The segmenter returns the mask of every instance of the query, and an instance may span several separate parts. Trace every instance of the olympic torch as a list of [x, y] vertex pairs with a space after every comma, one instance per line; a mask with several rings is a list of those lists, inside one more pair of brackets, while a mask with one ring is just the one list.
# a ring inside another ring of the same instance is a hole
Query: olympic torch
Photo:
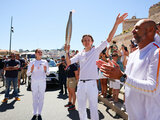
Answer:
[[[70, 45], [71, 38], [72, 32], [72, 11], [70, 11], [69, 18], [67, 23], [66, 32], [65, 43], [66, 45]], [[65, 51], [68, 52], [70, 51]]]

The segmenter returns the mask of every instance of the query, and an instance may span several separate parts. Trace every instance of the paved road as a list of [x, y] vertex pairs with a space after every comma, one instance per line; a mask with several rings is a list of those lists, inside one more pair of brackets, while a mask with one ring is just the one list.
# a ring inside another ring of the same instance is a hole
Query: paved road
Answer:
[[[58, 87], [54, 86], [54, 89], [48, 89], [45, 94], [45, 98], [43, 110], [42, 115], [43, 120], [79, 120], [78, 111], [76, 110], [72, 111], [68, 111], [66, 107], [65, 109], [64, 106], [68, 101], [67, 96], [59, 95], [59, 92]], [[32, 96], [31, 91], [27, 91], [25, 86], [24, 84], [21, 88], [21, 92], [19, 93], [21, 100], [16, 102], [12, 96], [11, 94], [10, 97], [10, 98], [7, 104], [6, 103], [4, 104], [0, 103], [0, 120], [30, 120], [32, 116]], [[115, 114], [116, 113], [106, 107], [101, 101], [98, 105], [99, 111], [100, 120], [122, 120], [122, 118], [113, 118], [118, 116]], [[2, 91], [0, 91], [0, 100], [2, 100], [4, 96], [4, 92]], [[89, 109], [87, 109], [88, 117], [89, 119]], [[1, 90], [3, 90], [2, 88]], [[10, 93], [12, 93], [11, 91]], [[77, 108], [77, 105], [76, 106]]]

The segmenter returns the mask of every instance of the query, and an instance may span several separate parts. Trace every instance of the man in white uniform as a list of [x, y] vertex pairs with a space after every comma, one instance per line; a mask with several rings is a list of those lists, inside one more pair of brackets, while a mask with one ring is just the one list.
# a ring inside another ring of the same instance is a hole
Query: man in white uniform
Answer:
[[49, 74], [48, 62], [45, 60], [41, 60], [42, 55], [42, 51], [39, 49], [38, 48], [35, 52], [36, 58], [37, 59], [29, 63], [28, 69], [27, 71], [27, 75], [30, 76], [31, 74], [31, 87], [33, 99], [33, 116], [32, 120], [36, 120], [37, 116], [39, 120], [43, 119], [41, 117], [42, 106], [43, 108], [44, 95], [46, 87], [46, 75]]
[[104, 72], [106, 76], [112, 78], [116, 79], [120, 79], [121, 77], [126, 79], [125, 86], [125, 100], [126, 108], [129, 118], [129, 120], [160, 120], [160, 81], [159, 73], [160, 65], [160, 50], [158, 45], [154, 42], [154, 38], [156, 31], [156, 26], [155, 22], [149, 19], [145, 19], [138, 21], [132, 32], [135, 39], [135, 41], [138, 45], [139, 48], [132, 53], [130, 54], [126, 68], [125, 75], [123, 72], [122, 73], [118, 67], [114, 67], [108, 66], [104, 64], [101, 67], [102, 72]]
[[[69, 59], [69, 53], [66, 52], [66, 59], [68, 67], [69, 65], [74, 63], [79, 62], [80, 66], [80, 74], [77, 91], [77, 96], [78, 108], [80, 120], [87, 120], [86, 105], [87, 98], [89, 100], [89, 104], [91, 113], [91, 120], [99, 120], [98, 111], [98, 105], [97, 107], [98, 99], [98, 92], [96, 80], [99, 78], [98, 75], [98, 70], [96, 65], [96, 61], [99, 59], [99, 55], [104, 48], [107, 47], [108, 43], [106, 42], [109, 41], [109, 43], [112, 39], [114, 35], [119, 24], [123, 22], [124, 20], [128, 15], [126, 12], [125, 14], [121, 15], [123, 16], [118, 15], [114, 26], [107, 39], [108, 40], [104, 42], [99, 46], [95, 48], [96, 47], [92, 47], [93, 41], [94, 41], [91, 35], [84, 35], [82, 38], [82, 43], [85, 48], [82, 52], [80, 52], [75, 56], [73, 58]], [[65, 50], [68, 51], [69, 51], [70, 46], [65, 45]]]

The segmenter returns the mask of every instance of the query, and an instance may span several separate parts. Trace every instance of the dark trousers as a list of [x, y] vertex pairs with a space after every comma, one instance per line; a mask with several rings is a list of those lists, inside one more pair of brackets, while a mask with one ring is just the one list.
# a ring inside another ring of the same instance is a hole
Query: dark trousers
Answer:
[[13, 93], [14, 97], [18, 97], [18, 93], [17, 84], [18, 80], [16, 76], [16, 78], [12, 78], [6, 77], [6, 85], [5, 98], [9, 98], [9, 91], [11, 84], [12, 81], [13, 83], [14, 90]]
[[60, 78], [59, 76], [60, 84], [60, 89], [62, 90], [59, 92], [63, 94], [64, 93], [63, 86], [65, 90], [65, 94], [67, 94], [67, 90], [66, 81], [66, 76], [61, 76]]

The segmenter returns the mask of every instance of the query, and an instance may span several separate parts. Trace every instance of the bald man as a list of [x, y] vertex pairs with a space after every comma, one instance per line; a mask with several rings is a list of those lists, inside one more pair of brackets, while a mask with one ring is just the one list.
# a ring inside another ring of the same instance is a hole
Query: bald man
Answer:
[[149, 19], [144, 19], [137, 22], [132, 32], [134, 37], [134, 42], [138, 44], [138, 49], [131, 53], [128, 60], [125, 73], [121, 72], [119, 68], [120, 67], [114, 67], [108, 66], [105, 64], [101, 65], [101, 71], [108, 77], [115, 79], [125, 79], [125, 102], [126, 108], [129, 118], [129, 120], [160, 120], [160, 79], [159, 75], [160, 61], [160, 50], [158, 45], [154, 42], [154, 38], [156, 31], [156, 26], [155, 22]]

